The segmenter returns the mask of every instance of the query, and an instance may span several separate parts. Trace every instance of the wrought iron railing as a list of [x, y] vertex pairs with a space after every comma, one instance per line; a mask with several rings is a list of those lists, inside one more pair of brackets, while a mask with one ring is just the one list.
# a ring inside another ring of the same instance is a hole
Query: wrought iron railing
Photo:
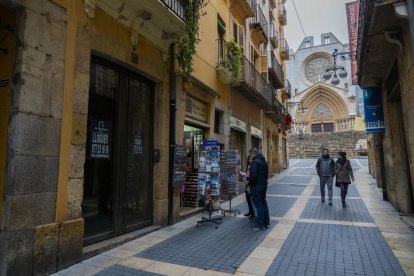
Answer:
[[283, 105], [281, 104], [277, 98], [277, 94], [274, 93], [273, 102], [273, 107], [275, 114], [275, 116], [277, 120], [279, 123], [283, 123], [284, 121], [284, 117], [285, 109]]
[[273, 52], [270, 52], [269, 67], [272, 71], [274, 75], [278, 78], [279, 82], [283, 85], [285, 82], [285, 78], [283, 70], [276, 57]]
[[286, 80], [286, 89], [287, 97], [290, 99], [292, 95], [291, 90], [291, 85], [289, 81], [290, 80]]
[[187, 4], [182, 0], [160, 0], [165, 3], [168, 8], [172, 11], [180, 18], [184, 21], [185, 19], [185, 9]]
[[272, 91], [270, 86], [267, 82], [256, 69], [252, 63], [245, 57], [244, 56], [243, 63], [243, 80], [263, 97], [267, 101], [270, 106], [273, 102], [272, 97]]
[[276, 28], [274, 24], [274, 23], [270, 25], [270, 32], [269, 37], [270, 35], [269, 39], [275, 49], [276, 48], [278, 47], [278, 34], [276, 30]]
[[259, 25], [264, 34], [267, 40], [269, 38], [268, 23], [268, 22], [259, 4], [256, 4], [254, 7], [253, 4], [257, 1], [251, 0], [250, 3], [251, 6], [254, 12], [254, 17], [251, 18], [251, 25]]

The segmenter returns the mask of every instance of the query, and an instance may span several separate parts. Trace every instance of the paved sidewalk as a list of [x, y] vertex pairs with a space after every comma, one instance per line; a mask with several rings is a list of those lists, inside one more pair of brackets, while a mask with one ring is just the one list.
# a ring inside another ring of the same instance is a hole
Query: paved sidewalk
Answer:
[[[201, 215], [194, 216], [186, 220], [125, 244], [59, 272], [55, 275], [298, 275], [414, 275], [414, 233], [405, 225], [389, 203], [382, 201], [382, 197], [367, 169], [367, 160], [352, 160], [356, 177], [356, 184], [350, 186], [347, 209], [341, 207], [339, 193], [339, 189], [334, 187], [334, 197], [333, 206], [320, 202], [318, 179], [314, 172], [315, 160], [291, 160], [291, 167], [279, 175], [271, 179], [267, 197], [271, 219], [271, 228], [264, 231], [253, 231], [251, 221], [243, 216], [226, 216], [217, 230], [214, 225], [195, 226]], [[233, 207], [243, 212], [247, 210], [243, 194], [233, 200]]]

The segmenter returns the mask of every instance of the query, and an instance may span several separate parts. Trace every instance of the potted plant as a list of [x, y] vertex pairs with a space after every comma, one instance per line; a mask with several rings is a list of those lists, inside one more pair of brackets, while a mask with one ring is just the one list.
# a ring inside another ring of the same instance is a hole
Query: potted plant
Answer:
[[243, 55], [241, 47], [233, 39], [225, 43], [226, 52], [223, 58], [220, 58], [216, 68], [219, 75], [219, 80], [226, 84], [239, 82], [241, 80], [243, 71], [242, 70], [242, 61]]

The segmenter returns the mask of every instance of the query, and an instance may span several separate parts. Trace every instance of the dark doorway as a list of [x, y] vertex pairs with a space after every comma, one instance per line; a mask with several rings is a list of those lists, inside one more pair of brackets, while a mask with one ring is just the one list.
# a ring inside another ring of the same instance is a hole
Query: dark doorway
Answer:
[[84, 193], [82, 205], [82, 211], [85, 222], [85, 244], [92, 243], [152, 224], [152, 166], [153, 138], [153, 125], [152, 112], [154, 90], [153, 83], [121, 67], [96, 57], [92, 57], [89, 96], [88, 125], [85, 165]]

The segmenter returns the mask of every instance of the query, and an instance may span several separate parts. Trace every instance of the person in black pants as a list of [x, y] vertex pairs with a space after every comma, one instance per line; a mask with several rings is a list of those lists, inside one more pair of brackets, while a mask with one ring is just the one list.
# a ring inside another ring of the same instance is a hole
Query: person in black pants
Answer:
[[253, 159], [252, 163], [251, 161], [249, 181], [251, 187], [251, 191], [253, 203], [256, 209], [257, 215], [257, 219], [256, 226], [251, 229], [256, 230], [262, 230], [266, 229], [270, 227], [270, 221], [268, 205], [266, 200], [266, 196], [268, 181], [268, 165], [263, 155], [254, 147], [251, 151], [251, 156]]
[[254, 218], [254, 211], [253, 207], [251, 189], [250, 184], [248, 180], [247, 179], [249, 178], [250, 174], [250, 167], [252, 160], [252, 158], [249, 154], [247, 161], [246, 172], [240, 172], [246, 179], [246, 186], [245, 191], [246, 199], [248, 206], [249, 210], [248, 213], [247, 213], [243, 215], [250, 218]]

